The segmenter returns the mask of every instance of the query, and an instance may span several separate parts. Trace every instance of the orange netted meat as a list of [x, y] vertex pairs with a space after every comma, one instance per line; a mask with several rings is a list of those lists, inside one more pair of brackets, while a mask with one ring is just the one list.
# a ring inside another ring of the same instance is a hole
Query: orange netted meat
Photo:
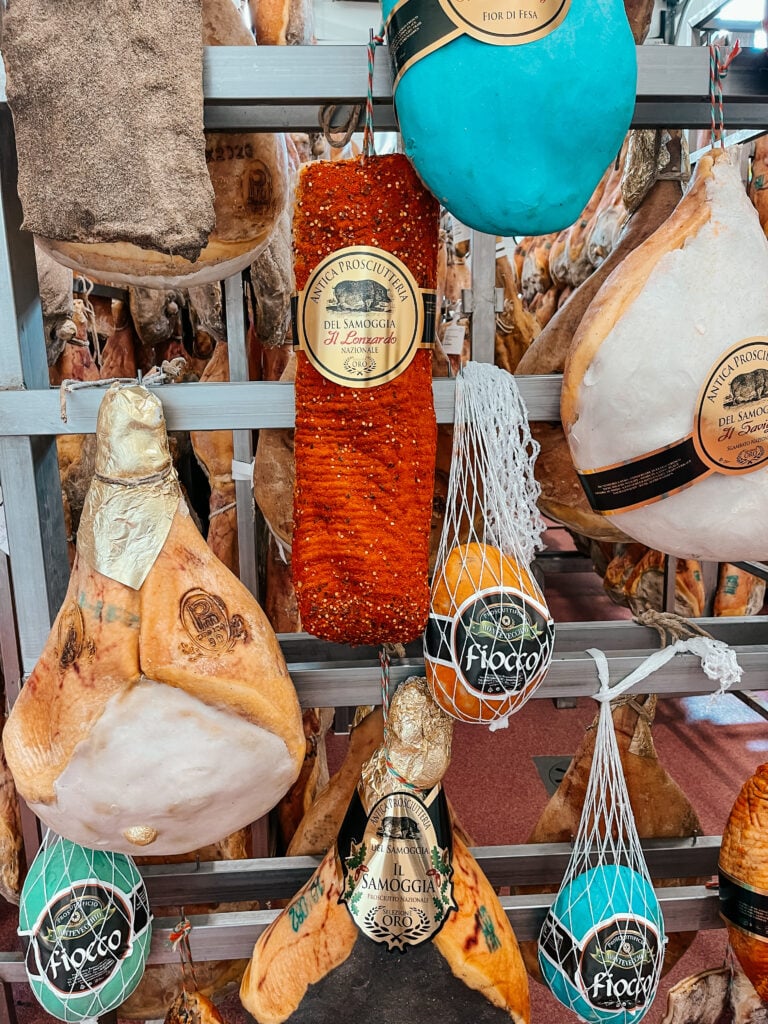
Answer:
[[[296, 398], [294, 526], [292, 567], [303, 627], [323, 639], [351, 643], [405, 642], [417, 636], [425, 626], [429, 606], [428, 565], [436, 443], [436, 426], [431, 386], [431, 352], [420, 347], [405, 370], [389, 382], [371, 387], [351, 387], [327, 378], [317, 371], [303, 351], [298, 354]], [[423, 187], [404, 155], [393, 155], [333, 163], [314, 163], [303, 168], [297, 189], [294, 234], [296, 285], [301, 292], [322, 260], [349, 246], [367, 246], [394, 257], [407, 268], [419, 289], [436, 288], [438, 228], [438, 203]], [[387, 297], [376, 283], [364, 281], [370, 292], [356, 298], [361, 315], [381, 311], [384, 322]]]

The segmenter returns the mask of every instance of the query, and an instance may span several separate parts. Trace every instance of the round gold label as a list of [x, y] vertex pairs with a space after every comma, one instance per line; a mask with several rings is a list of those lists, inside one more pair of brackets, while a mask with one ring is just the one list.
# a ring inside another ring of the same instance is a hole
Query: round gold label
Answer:
[[419, 287], [407, 267], [392, 254], [374, 247], [348, 247], [334, 252], [316, 267], [299, 299], [297, 322], [300, 346], [319, 373], [336, 383], [355, 388], [375, 387], [392, 380], [407, 368], [421, 342], [424, 317], [423, 303]]
[[531, 42], [544, 37], [556, 29], [566, 19], [572, 0], [439, 0], [440, 5], [447, 17], [467, 34], [481, 41], [498, 45], [517, 45]]
[[739, 343], [726, 352], [711, 369], [699, 394], [693, 436], [696, 452], [704, 463], [722, 475], [753, 473], [768, 461], [768, 337], [754, 337]]

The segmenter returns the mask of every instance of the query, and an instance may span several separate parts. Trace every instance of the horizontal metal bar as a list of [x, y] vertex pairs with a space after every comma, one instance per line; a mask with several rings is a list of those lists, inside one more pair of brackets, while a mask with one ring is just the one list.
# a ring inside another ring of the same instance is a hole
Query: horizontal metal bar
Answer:
[[[189, 916], [192, 927], [189, 937], [192, 956], [195, 961], [250, 958], [256, 940], [279, 914], [279, 909], [248, 912]], [[717, 893], [702, 886], [664, 888], [656, 891], [663, 912], [666, 932], [686, 930], [699, 931], [724, 927], [719, 912], [719, 898]], [[504, 896], [499, 899], [519, 941], [529, 941], [537, 938], [548, 909], [554, 900], [555, 894], [534, 894], [525, 896]], [[148, 963], [178, 963], [178, 952], [171, 946], [171, 933], [177, 925], [177, 918], [155, 918]], [[7, 982], [25, 982], [27, 978], [22, 953], [0, 953], [0, 980]]]
[[[658, 647], [658, 635], [654, 629], [628, 619], [584, 622], [560, 622], [556, 623], [555, 657], [562, 656], [568, 652], [582, 652], [588, 647], [597, 647], [608, 652], [632, 651]], [[378, 661], [378, 648], [371, 646], [351, 646], [326, 642], [306, 633], [279, 633], [278, 637], [284, 656], [289, 663], [304, 662], [370, 660]], [[768, 630], [768, 616], [703, 617], [692, 621], [715, 638], [735, 647], [747, 647], [764, 643]], [[417, 639], [406, 645], [406, 657], [420, 659], [422, 651], [421, 639]]]
[[733, 695], [744, 704], [764, 719], [768, 720], [768, 703], [749, 691], [735, 691]]
[[[191, 430], [250, 429], [292, 427], [295, 421], [294, 384], [274, 382], [197, 383], [164, 385], [154, 389], [162, 401], [169, 430]], [[45, 435], [95, 432], [98, 409], [104, 394], [104, 388], [82, 388], [66, 394], [66, 422], [61, 420], [60, 389], [27, 391], [19, 390], [0, 391], [0, 436]], [[559, 406], [562, 379], [559, 374], [516, 378], [531, 420], [560, 420]], [[454, 416], [455, 380], [437, 379], [432, 382], [436, 415], [439, 423], [451, 423]]]
[[[645, 102], [637, 101], [632, 120], [632, 128], [654, 128], [672, 125], [692, 129], [707, 129], [711, 127], [711, 107], [708, 101], [680, 100], [676, 101], [659, 99]], [[747, 102], [726, 102], [724, 109], [724, 122], [727, 130], [750, 130], [759, 135], [768, 125], [768, 99], [760, 99]]]
[[[623, 679], [642, 664], [659, 645], [656, 631], [633, 622], [620, 620], [612, 622], [557, 623], [554, 654], [548, 673], [533, 695], [536, 699], [595, 695], [598, 689], [595, 663], [586, 650], [596, 647], [605, 651], [608, 656], [612, 683]], [[372, 648], [337, 648], [331, 661], [315, 658], [314, 651], [323, 650], [324, 643], [304, 634], [293, 635], [281, 634], [280, 638], [290, 673], [302, 705], [331, 707], [378, 703], [380, 699], [380, 664]], [[744, 672], [739, 689], [768, 690], [768, 664], [765, 658], [766, 617], [720, 617], [693, 620], [714, 637], [732, 646]], [[656, 693], [667, 696], [711, 693], [717, 686], [704, 675], [698, 658], [691, 655], [678, 655], [660, 670], [636, 684], [631, 691], [637, 693]], [[394, 685], [413, 675], [423, 675], [424, 667], [416, 641], [409, 646], [408, 658], [391, 660], [390, 677]]]
[[[204, 86], [208, 127], [223, 130], [310, 130], [318, 127], [318, 110], [326, 104], [340, 105], [363, 102], [367, 94], [367, 47], [363, 44], [283, 47], [208, 47], [204, 56]], [[637, 106], [633, 126], [709, 127], [709, 55], [706, 47], [638, 46]], [[768, 123], [768, 60], [762, 50], [746, 50], [735, 58], [723, 83], [727, 124], [731, 127], [756, 128]], [[375, 128], [390, 131], [395, 125], [392, 103], [392, 70], [385, 46], [376, 55], [372, 93]], [[5, 102], [4, 82], [0, 81], [0, 104]], [[255, 115], [254, 108], [264, 108]]]
[[[380, 701], [381, 673], [379, 664], [334, 663], [320, 666], [311, 664], [289, 665], [289, 670], [302, 706], [347, 706], [361, 704], [374, 704]], [[533, 694], [533, 698], [552, 698], [592, 696], [598, 691], [595, 663], [587, 653], [570, 653], [559, 658], [555, 655], [545, 678]], [[691, 655], [680, 655], [657, 672], [638, 683], [627, 692], [679, 696], [712, 693], [718, 686], [704, 675], [698, 658]], [[740, 665], [745, 670], [740, 684], [746, 689], [755, 690], [768, 689], [768, 667], [766, 663], [765, 648], [764, 644], [736, 650]], [[613, 683], [623, 679], [645, 662], [652, 650], [611, 654], [608, 660]], [[424, 675], [423, 662], [409, 661], [390, 664], [390, 679], [395, 686], [413, 675]]]
[[768, 567], [765, 563], [752, 561], [734, 563], [737, 567], [756, 576], [765, 581], [768, 581]]
[[[153, 907], [170, 906], [178, 903], [262, 901], [292, 898], [311, 876], [320, 860], [314, 857], [291, 857], [144, 866], [141, 869]], [[560, 884], [571, 854], [570, 843], [475, 847], [472, 852], [491, 884], [496, 887]], [[705, 877], [716, 874], [721, 836], [707, 836], [694, 839], [645, 839], [642, 844], [651, 876], [655, 879]]]
[[[206, 130], [228, 133], [245, 132], [318, 132], [324, 105], [295, 104], [291, 105], [231, 105], [223, 106], [206, 104], [204, 111], [204, 125]], [[374, 122], [375, 132], [394, 132], [400, 130], [392, 102], [380, 102], [375, 107]], [[332, 122], [332, 127], [340, 122], [346, 111], [345, 124], [348, 123], [353, 105], [340, 104], [337, 113]], [[364, 130], [364, 107], [358, 120], [358, 131]]]

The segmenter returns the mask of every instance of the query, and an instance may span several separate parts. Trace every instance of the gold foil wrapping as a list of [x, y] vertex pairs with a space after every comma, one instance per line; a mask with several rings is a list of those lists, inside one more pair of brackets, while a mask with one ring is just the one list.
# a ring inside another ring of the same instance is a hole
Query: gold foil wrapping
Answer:
[[630, 132], [621, 186], [622, 199], [627, 210], [631, 214], [640, 206], [655, 181], [661, 179], [675, 179], [685, 182], [690, 178], [690, 164], [688, 156], [687, 144], [679, 131], [674, 132], [676, 136], [680, 136], [680, 159], [673, 162], [668, 148], [673, 136], [666, 129], [638, 129]]
[[[364, 806], [369, 810], [377, 800], [403, 787], [397, 780], [398, 775], [413, 786], [426, 790], [436, 785], [442, 778], [450, 764], [453, 719], [440, 709], [431, 696], [425, 678], [412, 677], [403, 682], [392, 698], [384, 744], [376, 750], [361, 772], [361, 796]], [[394, 774], [387, 764], [389, 758]]]
[[102, 575], [135, 589], [141, 587], [166, 541], [180, 498], [180, 490], [170, 455], [162, 406], [158, 398], [141, 385], [124, 387], [114, 383], [106, 393], [100, 407], [97, 423], [96, 471], [87, 495], [78, 531], [77, 554]]

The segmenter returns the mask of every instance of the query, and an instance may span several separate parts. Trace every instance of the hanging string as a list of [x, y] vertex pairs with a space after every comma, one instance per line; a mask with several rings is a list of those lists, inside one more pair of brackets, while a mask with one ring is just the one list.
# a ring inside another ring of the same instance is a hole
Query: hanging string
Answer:
[[368, 59], [368, 69], [367, 90], [365, 110], [365, 118], [362, 159], [364, 163], [369, 156], [375, 156], [373, 120], [373, 83], [375, 54], [376, 46], [384, 43], [383, 24], [378, 35], [374, 35], [373, 29], [369, 29], [369, 41], [367, 49]]
[[140, 371], [138, 376], [133, 378], [121, 378], [115, 377], [86, 381], [82, 381], [67, 378], [62, 381], [59, 389], [60, 401], [60, 417], [63, 423], [67, 423], [67, 395], [73, 391], [92, 388], [107, 387], [115, 383], [126, 385], [141, 384], [147, 386], [163, 384], [168, 381], [177, 381], [182, 378], [186, 370], [186, 360], [182, 357], [176, 357], [170, 361], [164, 360], [159, 368], [155, 367], [147, 374], [142, 376]]
[[[719, 140], [720, 148], [724, 148], [724, 123], [722, 83], [725, 79], [731, 62], [741, 50], [740, 44], [737, 39], [734, 47], [725, 59], [721, 59], [721, 47], [717, 44], [710, 44], [709, 48], [710, 58], [710, 102], [711, 124], [711, 146], [713, 149]], [[717, 113], [717, 126], [716, 123], [716, 109]]]
[[385, 644], [379, 652], [379, 659], [381, 667], [381, 679], [382, 709], [385, 733], [386, 732], [389, 715], [390, 699], [389, 691], [390, 681], [390, 660], [389, 645]]
[[169, 935], [169, 940], [173, 949], [179, 952], [182, 973], [183, 989], [185, 995], [190, 991], [194, 991], [198, 989], [189, 939], [192, 926], [188, 918], [184, 915]]

